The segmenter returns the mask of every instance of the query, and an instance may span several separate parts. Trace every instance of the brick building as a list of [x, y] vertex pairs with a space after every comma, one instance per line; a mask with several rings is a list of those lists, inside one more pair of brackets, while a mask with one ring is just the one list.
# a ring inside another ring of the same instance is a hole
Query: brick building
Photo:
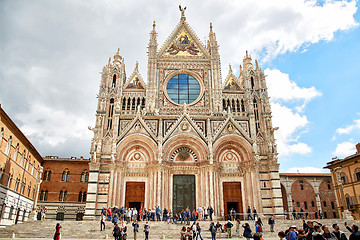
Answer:
[[360, 219], [360, 142], [356, 146], [356, 153], [347, 157], [343, 159], [335, 159], [332, 161], [328, 162], [325, 168], [330, 169], [331, 173], [332, 181], [335, 187], [335, 189], [338, 207], [338, 212], [341, 217], [345, 219]]
[[1, 107], [0, 104], [0, 225], [6, 225], [20, 222], [27, 221], [36, 203], [42, 170], [41, 166], [43, 159], [31, 143]]
[[304, 215], [308, 218], [319, 218], [319, 209], [322, 213], [322, 218], [338, 218], [336, 198], [335, 195], [334, 188], [331, 181], [331, 174], [311, 173], [280, 173], [281, 189], [284, 208], [284, 211], [290, 213], [294, 210], [299, 214], [303, 209]]
[[45, 206], [47, 209], [46, 219], [68, 220], [73, 219], [82, 220], [85, 209], [87, 195], [87, 191], [89, 175], [89, 159], [70, 157], [72, 158], [60, 158], [56, 156], [48, 156], [44, 158], [43, 166], [44, 172], [39, 193], [38, 210]]

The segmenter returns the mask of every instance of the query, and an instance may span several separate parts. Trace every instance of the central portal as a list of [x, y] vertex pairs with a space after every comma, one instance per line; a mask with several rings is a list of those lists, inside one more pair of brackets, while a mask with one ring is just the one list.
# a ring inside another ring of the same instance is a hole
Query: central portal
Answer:
[[174, 175], [173, 178], [173, 213], [178, 213], [183, 209], [189, 207], [191, 211], [196, 208], [195, 189], [195, 176], [193, 175]]

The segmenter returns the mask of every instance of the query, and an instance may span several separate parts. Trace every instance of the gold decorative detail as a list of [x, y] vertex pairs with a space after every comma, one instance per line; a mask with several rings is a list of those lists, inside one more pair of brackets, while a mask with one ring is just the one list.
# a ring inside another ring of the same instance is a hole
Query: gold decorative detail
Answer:
[[186, 160], [190, 155], [189, 150], [187, 147], [183, 147], [179, 149], [179, 156], [182, 160]]
[[234, 130], [233, 126], [230, 124], [229, 124], [227, 128], [227, 131], [230, 133], [232, 133]]
[[141, 156], [139, 153], [135, 153], [134, 155], [134, 159], [137, 160], [139, 160]]
[[183, 123], [181, 126], [181, 130], [183, 131], [187, 131], [189, 128], [189, 127], [188, 123]]

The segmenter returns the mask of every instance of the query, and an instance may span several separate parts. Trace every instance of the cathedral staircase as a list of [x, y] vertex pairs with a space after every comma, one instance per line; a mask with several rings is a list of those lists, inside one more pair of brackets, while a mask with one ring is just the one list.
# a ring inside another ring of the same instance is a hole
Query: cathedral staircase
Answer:
[[[110, 222], [106, 222], [106, 230], [101, 232], [100, 229], [100, 221], [64, 221], [46, 220], [44, 221], [33, 221], [0, 228], [0, 239], [11, 239], [15, 233], [15, 238], [30, 239], [53, 239], [56, 224], [58, 221], [62, 225], [61, 234], [63, 239], [113, 239], [112, 232], [113, 224]], [[180, 232], [183, 225], [179, 224], [170, 224], [163, 222], [150, 222], [150, 239], [180, 239]], [[266, 220], [263, 227], [264, 233], [264, 239], [278, 239], [277, 232], [286, 230], [289, 226], [294, 225], [302, 228], [302, 222], [299, 220], [276, 220], [275, 229], [274, 233], [269, 232], [269, 227]], [[335, 219], [323, 219], [319, 221], [323, 224], [328, 225], [332, 231], [332, 223], [338, 223], [342, 231], [346, 232], [348, 236], [350, 233], [345, 229], [344, 224], [345, 220]], [[211, 239], [210, 232], [208, 231], [210, 222], [208, 221], [201, 221], [200, 224], [203, 230], [202, 235], [204, 239]], [[140, 222], [140, 227], [137, 239], [144, 239], [144, 235], [143, 230], [144, 222]], [[130, 223], [128, 225], [128, 239], [133, 239], [133, 229]], [[227, 237], [226, 233], [217, 234], [217, 239], [226, 239]], [[234, 226], [232, 229], [233, 239], [239, 239], [235, 231], [235, 223], [233, 222]], [[354, 223], [360, 226], [360, 221], [348, 221], [349, 225]], [[248, 221], [253, 231], [255, 229], [253, 221]], [[242, 225], [245, 221], [241, 221]], [[226, 223], [222, 221], [221, 224]]]

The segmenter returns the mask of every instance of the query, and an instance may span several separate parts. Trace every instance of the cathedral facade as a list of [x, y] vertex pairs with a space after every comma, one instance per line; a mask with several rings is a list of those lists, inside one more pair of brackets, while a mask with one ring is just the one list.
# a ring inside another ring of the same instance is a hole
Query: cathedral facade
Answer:
[[176, 212], [187, 207], [212, 206], [217, 217], [233, 208], [239, 213], [245, 212], [248, 206], [256, 208], [258, 212], [266, 214], [281, 214], [283, 210], [276, 146], [271, 118], [271, 111], [264, 73], [255, 60], [255, 66], [247, 52], [240, 70], [240, 77], [235, 76], [231, 68], [222, 82], [220, 59], [216, 37], [210, 24], [209, 36], [206, 46], [201, 42], [188, 24], [182, 8], [180, 21], [165, 43], [158, 49], [156, 28], [154, 22], [148, 47], [148, 70], [146, 83], [136, 67], [130, 77], [126, 77], [124, 60], [118, 51], [102, 70], [95, 126], [88, 128], [94, 132], [90, 153], [92, 157], [89, 167], [89, 183], [85, 217], [89, 219], [99, 216], [102, 208], [115, 206], [151, 208], [157, 206]]

